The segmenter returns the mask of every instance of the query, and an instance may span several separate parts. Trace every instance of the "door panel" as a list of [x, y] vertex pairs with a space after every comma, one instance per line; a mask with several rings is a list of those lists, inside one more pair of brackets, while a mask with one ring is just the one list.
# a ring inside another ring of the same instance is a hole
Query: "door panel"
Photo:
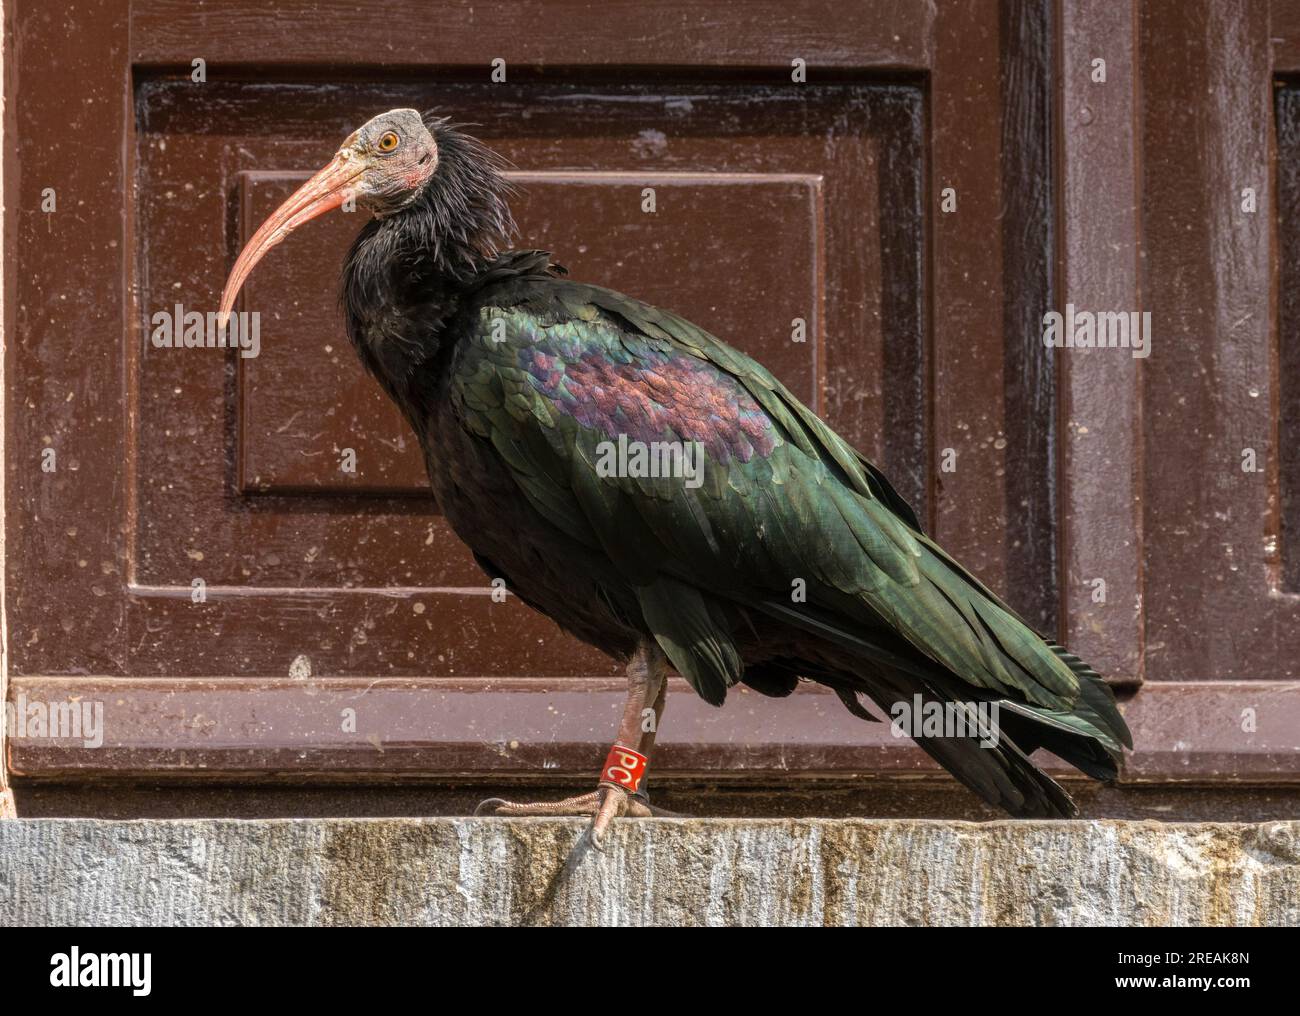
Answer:
[[[1144, 5], [1141, 26], [1145, 150], [1161, 157], [1147, 160], [1143, 179], [1144, 299], [1160, 332], [1153, 337], [1153, 355], [1143, 364], [1146, 674], [1149, 680], [1295, 679], [1300, 676], [1300, 595], [1284, 586], [1280, 527], [1278, 402], [1280, 393], [1272, 268], [1276, 205], [1271, 204], [1270, 157], [1276, 102], [1269, 5], [1154, 2]], [[1187, 81], [1202, 82], [1195, 102], [1188, 102]], [[1256, 194], [1256, 212], [1244, 207], [1246, 189]]]
[[[780, 375], [802, 399], [813, 401], [819, 390], [813, 374], [825, 354], [820, 333], [819, 256], [824, 246], [821, 174], [573, 172], [511, 172], [518, 193], [511, 206], [520, 226], [519, 246], [552, 246], [572, 274], [656, 301], [669, 301], [686, 318], [726, 332]], [[268, 325], [261, 354], [240, 365], [241, 487], [245, 492], [426, 493], [428, 485], [421, 454], [405, 420], [377, 386], [364, 377], [334, 315], [339, 273], [322, 272], [318, 266], [339, 260], [359, 226], [357, 216], [336, 215], [341, 220], [267, 266], [247, 283], [242, 307], [259, 310]], [[242, 174], [244, 241], [306, 176]], [[735, 277], [735, 289], [720, 298], [716, 276], [694, 270], [702, 262], [718, 266]], [[355, 473], [339, 469], [339, 451], [358, 443]], [[804, 342], [791, 342], [791, 321], [803, 317], [810, 332]], [[642, 211], [644, 189], [654, 191], [655, 213]], [[636, 287], [656, 279], [657, 297]], [[874, 220], [878, 210], [868, 205], [862, 214]], [[768, 300], [748, 299], [749, 294], [768, 294]]]

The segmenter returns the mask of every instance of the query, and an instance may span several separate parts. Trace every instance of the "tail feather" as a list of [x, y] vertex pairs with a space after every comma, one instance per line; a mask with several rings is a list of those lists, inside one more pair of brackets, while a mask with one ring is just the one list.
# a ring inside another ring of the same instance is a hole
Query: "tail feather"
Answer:
[[1043, 721], [1042, 717], [1019, 711], [1016, 704], [1003, 702], [1000, 725], [1003, 735], [1009, 737], [1027, 755], [1041, 748], [1048, 750], [1092, 778], [1103, 781], [1115, 780], [1118, 775], [1118, 758], [1095, 738]]
[[1123, 746], [1132, 746], [1131, 735], [1115, 704], [1113, 692], [1091, 667], [1056, 643], [1042, 639], [1043, 646], [1078, 685], [1073, 701], [1062, 708], [1052, 708], [967, 684], [944, 667], [876, 634], [849, 629], [842, 618], [769, 600], [760, 606], [767, 613], [815, 637], [823, 655], [828, 650], [839, 659], [832, 673], [820, 666], [804, 668], [805, 676], [831, 687], [854, 715], [864, 716], [856, 695], [864, 694], [889, 716], [893, 704], [920, 695], [923, 703], [935, 702], [967, 709], [973, 724], [980, 722], [975, 703], [998, 703], [998, 731], [983, 731], [979, 736], [913, 737], [917, 744], [962, 783], [989, 802], [1019, 817], [1073, 817], [1078, 810], [1065, 790], [1031, 761], [1028, 755], [1043, 747], [1096, 780], [1115, 780]]
[[1077, 808], [1065, 790], [1031, 761], [1016, 739], [1010, 736], [1003, 718], [999, 718], [997, 730], [987, 724], [972, 702], [960, 699], [940, 683], [916, 681], [904, 676], [889, 683], [893, 686], [887, 691], [873, 691], [868, 694], [888, 713], [893, 703], [880, 700], [895, 695], [894, 701], [907, 701], [919, 694], [923, 704], [936, 703], [963, 711], [967, 721], [967, 729], [977, 731], [972, 736], [914, 736], [915, 742], [958, 780], [990, 804], [1001, 808], [1017, 818], [1065, 818], [1077, 816]]
[[1016, 745], [1004, 737], [996, 749], [985, 749], [974, 740], [949, 738], [916, 738], [917, 744], [958, 780], [990, 804], [1001, 808], [1013, 816], [1021, 818], [1072, 818], [1078, 815], [1077, 806], [1060, 785], [1032, 763]]
[[1093, 724], [1109, 734], [1125, 747], [1132, 749], [1133, 744], [1131, 733], [1118, 709], [1114, 693], [1104, 680], [1092, 667], [1060, 645], [1050, 640], [1046, 640], [1048, 646], [1071, 670], [1079, 679], [1082, 703], [1076, 713], [1085, 705], [1090, 713]]

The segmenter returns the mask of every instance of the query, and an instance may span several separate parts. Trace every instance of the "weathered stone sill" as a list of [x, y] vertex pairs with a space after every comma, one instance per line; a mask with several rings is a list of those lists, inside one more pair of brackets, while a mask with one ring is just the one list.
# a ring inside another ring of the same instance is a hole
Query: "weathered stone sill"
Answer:
[[1111, 821], [962, 823], [941, 821], [762, 819], [625, 820], [616, 823], [607, 854], [588, 849], [579, 819], [428, 819], [145, 820], [15, 819], [0, 821], [0, 924], [138, 925], [577, 924], [628, 925], [1300, 925], [1300, 821], [1251, 824], [1174, 824]]

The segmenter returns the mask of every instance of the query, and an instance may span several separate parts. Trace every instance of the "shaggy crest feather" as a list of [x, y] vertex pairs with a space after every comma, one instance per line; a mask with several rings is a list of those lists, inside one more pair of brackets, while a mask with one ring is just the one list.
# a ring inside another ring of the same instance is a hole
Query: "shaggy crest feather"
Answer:
[[397, 213], [368, 221], [354, 241], [344, 265], [339, 300], [364, 365], [395, 398], [394, 386], [437, 350], [437, 342], [417, 342], [409, 329], [400, 326], [399, 316], [417, 306], [424, 308], [429, 337], [455, 308], [454, 291], [483, 270], [518, 231], [507, 200], [517, 191], [504, 176], [511, 164], [446, 118], [427, 113], [422, 117], [438, 148], [438, 166], [416, 199]]

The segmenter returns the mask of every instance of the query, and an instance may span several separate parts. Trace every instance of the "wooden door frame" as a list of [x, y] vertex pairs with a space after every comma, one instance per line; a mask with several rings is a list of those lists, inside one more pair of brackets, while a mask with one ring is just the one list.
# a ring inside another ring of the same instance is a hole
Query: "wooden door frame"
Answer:
[[[18, 250], [19, 218], [39, 203], [40, 187], [51, 181], [82, 210], [74, 236], [118, 239], [95, 247], [94, 304], [64, 307], [36, 293], [30, 310], [62, 317], [67, 326], [53, 355], [113, 384], [131, 385], [116, 341], [86, 342], [86, 333], [130, 334], [133, 258], [132, 220], [120, 207], [133, 179], [134, 71], [188, 71], [190, 58], [203, 56], [212, 72], [255, 74], [260, 66], [235, 33], [201, 32], [208, 53], [192, 53], [196, 12], [180, 0], [136, 0], [129, 10], [93, 10], [94, 38], [48, 36], [45, 54], [72, 81], [79, 67], [105, 68], [122, 86], [117, 96], [93, 96], [93, 115], [78, 116], [67, 97], [32, 91], [5, 108], [5, 164], [15, 166], [19, 140], [47, 123], [78, 123], [77, 133], [45, 153], [51, 162], [4, 175], [6, 251]], [[284, 682], [124, 678], [113, 671], [113, 651], [83, 642], [100, 654], [92, 677], [25, 675], [10, 680], [11, 690], [53, 697], [137, 689], [145, 704], [133, 721], [131, 747], [87, 759], [84, 752], [7, 746], [5, 761], [26, 776], [52, 780], [91, 777], [321, 781], [333, 778], [468, 778], [488, 772], [524, 780], [588, 766], [593, 744], [577, 741], [551, 753], [523, 744], [503, 770], [495, 747], [469, 752], [436, 740], [390, 750], [381, 766], [369, 770], [300, 729], [259, 754], [232, 734], [246, 721], [238, 696], [266, 702], [297, 687]], [[1140, 420], [1139, 388], [1117, 357], [1061, 357], [1057, 430], [1060, 460], [1059, 581], [1061, 616], [1072, 646], [1133, 688], [1143, 680], [1141, 446], [1130, 427], [1083, 438], [1069, 426], [1072, 416], [1106, 407]], [[1054, 0], [1057, 127], [1058, 302], [1139, 307], [1140, 97], [1135, 87], [1096, 95], [1086, 85], [1087, 48], [1094, 40], [1125, 41], [1111, 60], [1111, 74], [1136, 77], [1137, 1]], [[931, 386], [969, 370], [961, 329], [963, 273], [935, 250], [939, 177], [961, 177], [964, 161], [987, 157], [950, 143], [971, 87], [966, 37], [954, 28], [945, 41], [929, 5], [898, 2], [827, 15], [775, 2], [796, 55], [831, 76], [918, 75], [929, 89], [926, 303], [931, 341]], [[706, 713], [680, 684], [669, 710], [678, 731], [702, 747], [681, 746], [668, 772], [683, 779], [767, 779], [787, 765], [808, 779], [849, 778], [854, 769], [911, 778], [941, 775], [921, 753], [855, 724], [852, 743], [830, 739], [795, 753], [763, 729], [766, 714]], [[1289, 778], [1269, 752], [1244, 757], [1212, 738], [1191, 758], [1179, 747], [1189, 728], [1167, 722], [1173, 714], [1228, 723], [1239, 691], [1266, 697], [1300, 724], [1300, 685], [1284, 682], [1148, 682], [1125, 708], [1141, 749], [1125, 769], [1125, 782], [1186, 779], [1276, 782]], [[6, 352], [5, 423], [6, 450], [39, 445], [44, 426], [82, 477], [65, 506], [93, 498], [111, 518], [126, 519], [130, 478], [120, 476], [118, 436], [129, 442], [133, 423], [115, 400], [74, 399], [57, 429], [24, 413], [51, 395], [13, 364], [28, 355], [13, 346]], [[429, 27], [424, 3], [396, 0], [364, 30], [385, 74], [418, 73], [431, 31], [442, 32], [440, 49], [458, 55], [443, 71], [485, 67], [510, 41], [457, 18]], [[588, 69], [645, 64], [649, 74], [686, 67], [708, 75], [742, 62], [750, 74], [788, 74], [789, 65], [758, 45], [748, 53], [688, 45], [671, 58], [639, 48], [631, 30], [583, 58]], [[290, 16], [269, 10], [243, 31], [283, 34], [276, 71], [310, 77], [330, 62], [330, 18], [299, 22], [284, 36]], [[499, 682], [499, 711], [524, 718], [510, 728], [527, 738], [530, 715], [540, 724], [552, 697], [575, 693], [617, 700], [617, 682]], [[60, 560], [32, 530], [40, 498], [22, 495], [24, 475], [5, 457], [6, 499], [29, 528], [5, 550], [29, 566], [25, 575], [6, 557], [7, 584], [30, 579], [38, 564]], [[226, 733], [211, 757], [185, 751], [163, 719], [180, 694], [183, 715], [221, 716]], [[43, 600], [40, 613], [72, 625], [50, 636], [76, 641], [78, 631], [112, 629], [112, 597], [92, 598], [84, 608], [95, 620], [66, 615], [56, 597]], [[115, 526], [78, 534], [78, 558], [98, 564], [126, 561], [126, 536]], [[1134, 604], [1117, 619], [1099, 618], [1080, 583], [1090, 574], [1110, 575], [1111, 602]], [[988, 524], [973, 520], [941, 535], [956, 555], [968, 559], [991, 537]], [[22, 277], [59, 276], [60, 248], [26, 243], [21, 264]], [[9, 341], [19, 336], [18, 259], [5, 258], [3, 328]], [[663, 29], [651, 5], [615, 0], [604, 7], [647, 34]], [[963, 397], [1001, 405], [1005, 394], [1001, 370], [962, 381]], [[1273, 48], [1277, 69], [1300, 70], [1299, 15]], [[550, 5], [547, 15], [559, 31], [580, 30], [589, 14], [577, 0]], [[766, 737], [762, 750], [719, 766], [710, 746], [738, 739]], [[958, 503], [994, 481], [990, 471], [973, 467], [944, 489]], [[384, 694], [394, 720], [409, 709], [409, 681], [359, 682]], [[1121, 236], [1122, 257], [1098, 248], [1082, 227], [1085, 212]], [[420, 694], [442, 694], [450, 702], [485, 690], [447, 681], [419, 683]], [[1099, 502], [1136, 538], [1122, 545], [1095, 524]], [[828, 723], [815, 706], [797, 725], [787, 702], [777, 704], [773, 722], [795, 726]], [[317, 691], [342, 701], [359, 690], [357, 680], [324, 680]], [[950, 434], [956, 425], [951, 406], [937, 406], [931, 434]], [[5, 3], [6, 42], [15, 19], [25, 0]], [[993, 269], [973, 261], [966, 266], [978, 280]], [[538, 37], [538, 61], [545, 64], [548, 35]], [[1010, 504], [1004, 482], [993, 501]], [[976, 11], [965, 2], [943, 13]]]
[[[5, 578], [2, 558], [5, 552], [5, 470], [0, 467], [0, 819], [14, 817], [16, 810], [13, 794], [9, 786], [7, 742], [8, 725], [3, 718], [3, 706], [8, 700], [8, 656], [7, 647], [8, 629], [4, 606], [5, 602]], [[4, 263], [4, 278], [0, 279], [0, 394], [5, 391], [6, 373], [4, 349], [8, 333], [5, 326], [9, 265], [6, 257]], [[0, 83], [5, 81], [5, 61], [8, 54], [8, 34], [5, 21], [6, 9], [5, 0], [0, 0]], [[7, 90], [0, 87], [0, 150], [5, 151]], [[0, 201], [0, 236], [6, 244], [8, 239], [6, 202]], [[0, 410], [0, 464], [5, 461], [6, 447], [5, 443], [6, 433], [4, 414]], [[7, 159], [0, 158], [0, 194], [6, 194], [5, 186]]]

